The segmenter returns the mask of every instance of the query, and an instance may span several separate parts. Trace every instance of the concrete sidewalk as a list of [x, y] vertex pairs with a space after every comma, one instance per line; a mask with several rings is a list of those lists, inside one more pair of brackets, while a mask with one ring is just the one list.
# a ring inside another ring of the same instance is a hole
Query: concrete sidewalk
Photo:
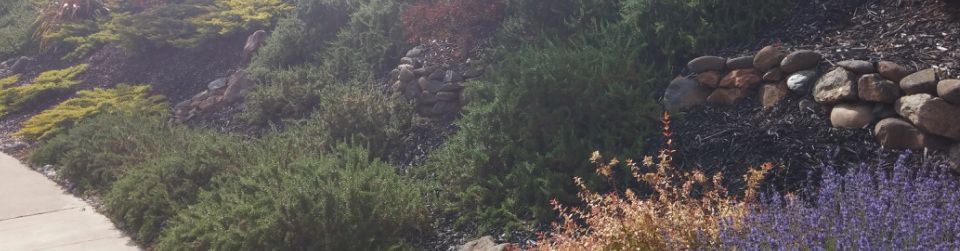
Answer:
[[125, 236], [104, 216], [99, 214], [87, 203], [65, 192], [55, 183], [38, 173], [21, 164], [18, 160], [5, 154], [0, 154], [0, 251], [15, 250], [93, 250], [102, 251], [125, 250], [140, 250], [131, 240]]

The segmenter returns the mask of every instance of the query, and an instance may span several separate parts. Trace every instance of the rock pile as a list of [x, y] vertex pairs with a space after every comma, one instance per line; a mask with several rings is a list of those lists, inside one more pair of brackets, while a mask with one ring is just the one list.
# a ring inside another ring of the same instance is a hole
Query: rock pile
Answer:
[[892, 149], [907, 149], [960, 150], [960, 79], [942, 79], [942, 73], [933, 68], [912, 72], [897, 63], [888, 61], [872, 62], [860, 60], [849, 60], [838, 62], [819, 78], [817, 69], [823, 57], [818, 53], [808, 50], [799, 50], [789, 54], [774, 46], [767, 46], [752, 56], [745, 56], [729, 59], [713, 56], [703, 56], [688, 62], [688, 69], [694, 73], [692, 77], [679, 77], [671, 82], [665, 93], [665, 104], [668, 110], [676, 111], [707, 103], [730, 105], [738, 102], [758, 90], [758, 98], [765, 109], [773, 107], [791, 92], [800, 97], [812, 96], [814, 101], [825, 107], [831, 126], [839, 128], [857, 128], [872, 129], [877, 141], [884, 147]]
[[223, 105], [228, 105], [239, 101], [255, 87], [256, 83], [245, 70], [239, 70], [225, 78], [217, 79], [209, 83], [206, 90], [198, 94], [187, 100], [178, 103], [174, 108], [174, 119], [178, 122], [186, 122], [202, 112], [212, 110]]
[[417, 101], [417, 111], [421, 116], [430, 117], [441, 117], [458, 113], [465, 103], [462, 93], [465, 81], [480, 77], [485, 71], [485, 66], [476, 61], [468, 60], [466, 64], [460, 67], [445, 64], [439, 65], [424, 61], [425, 47], [419, 46], [408, 51], [405, 57], [401, 58], [399, 66], [387, 75], [387, 80], [391, 85], [392, 90]]

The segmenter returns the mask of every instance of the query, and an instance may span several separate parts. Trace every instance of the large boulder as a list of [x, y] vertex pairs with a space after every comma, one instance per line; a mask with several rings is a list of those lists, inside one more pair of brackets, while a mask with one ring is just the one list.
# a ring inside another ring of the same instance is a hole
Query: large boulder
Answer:
[[896, 102], [896, 108], [899, 114], [914, 124], [923, 131], [932, 134], [941, 136], [955, 140], [960, 140], [960, 111], [960, 107], [950, 104], [944, 100], [925, 93], [921, 93], [902, 97]]
[[904, 67], [896, 63], [889, 61], [880, 61], [877, 65], [878, 71], [883, 77], [894, 82], [898, 82], [911, 73]]
[[830, 117], [831, 124], [835, 127], [842, 128], [863, 128], [869, 125], [874, 120], [873, 111], [873, 106], [865, 104], [840, 104], [833, 107]]
[[712, 88], [717, 88], [720, 81], [720, 73], [716, 71], [709, 71], [705, 72], [699, 73], [695, 77], [698, 82], [704, 86]]
[[923, 144], [922, 140], [923, 134], [914, 126], [910, 123], [900, 118], [885, 118], [877, 123], [874, 128], [875, 135], [880, 145], [886, 148], [902, 150], [903, 149], [919, 149], [923, 148]]
[[754, 61], [753, 64], [756, 69], [762, 72], [765, 72], [779, 65], [783, 59], [786, 55], [784, 51], [780, 47], [776, 46], [766, 46], [759, 51], [754, 57]]
[[819, 63], [822, 59], [822, 55], [816, 52], [809, 50], [798, 50], [787, 55], [781, 62], [780, 67], [784, 72], [789, 73], [793, 73], [802, 70], [815, 68]]
[[809, 93], [810, 89], [817, 77], [817, 72], [812, 70], [808, 70], [804, 71], [801, 71], [790, 75], [787, 80], [787, 84], [789, 89], [795, 93], [799, 95], [805, 95]]
[[245, 70], [239, 70], [233, 74], [229, 77], [227, 83], [227, 87], [223, 94], [221, 101], [228, 104], [240, 100], [256, 86], [256, 83]]
[[774, 107], [787, 96], [789, 90], [785, 82], [779, 82], [774, 84], [768, 84], [761, 86], [759, 93], [760, 100], [764, 109], [769, 109]]
[[857, 97], [856, 85], [853, 81], [854, 77], [853, 73], [842, 68], [836, 68], [823, 76], [815, 85], [813, 93], [815, 101], [824, 104], [834, 104], [843, 101], [855, 101]]
[[891, 81], [882, 78], [882, 76], [878, 74], [867, 74], [862, 76], [861, 76], [858, 82], [858, 95], [861, 100], [884, 103], [895, 103], [897, 99], [901, 96], [901, 91], [898, 85]]
[[266, 42], [267, 36], [266, 31], [262, 30], [257, 30], [247, 38], [243, 51], [244, 57], [248, 62], [253, 56]]
[[956, 105], [960, 105], [960, 80], [954, 79], [949, 79], [940, 81], [937, 86], [937, 93], [939, 97], [951, 103]]
[[937, 87], [938, 79], [936, 69], [927, 69], [909, 75], [903, 78], [900, 82], [900, 87], [908, 94], [926, 93], [931, 94], [937, 94]]
[[727, 69], [735, 70], [742, 69], [754, 69], [753, 61], [754, 63], [754, 56], [742, 56], [740, 57], [732, 58], [727, 60], [726, 65]]
[[841, 67], [857, 74], [871, 74], [877, 72], [876, 67], [871, 62], [860, 60], [846, 60], [837, 63], [837, 66]]
[[707, 98], [707, 102], [715, 104], [727, 105], [731, 105], [735, 104], [740, 101], [747, 96], [747, 91], [737, 88], [718, 88], [711, 93]]
[[723, 70], [726, 65], [726, 59], [721, 57], [713, 56], [704, 56], [691, 60], [687, 65], [690, 70], [696, 73], [699, 73], [709, 71], [718, 71]]
[[705, 103], [707, 98], [710, 93], [709, 89], [690, 79], [682, 77], [678, 77], [669, 84], [665, 92], [664, 101], [666, 109], [672, 112], [675, 112], [687, 109]]

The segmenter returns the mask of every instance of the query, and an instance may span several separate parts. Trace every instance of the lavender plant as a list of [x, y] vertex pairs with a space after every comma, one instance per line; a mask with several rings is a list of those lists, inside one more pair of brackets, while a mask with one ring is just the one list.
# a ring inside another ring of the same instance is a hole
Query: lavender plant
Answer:
[[819, 187], [805, 191], [810, 199], [802, 200], [794, 195], [774, 195], [753, 207], [750, 213], [740, 222], [729, 220], [722, 223], [719, 243], [726, 249], [756, 250], [960, 250], [960, 182], [943, 168], [915, 167], [905, 163], [911, 152], [901, 154], [891, 170], [882, 170], [883, 163], [875, 167], [863, 165], [842, 175], [833, 165], [825, 165]]

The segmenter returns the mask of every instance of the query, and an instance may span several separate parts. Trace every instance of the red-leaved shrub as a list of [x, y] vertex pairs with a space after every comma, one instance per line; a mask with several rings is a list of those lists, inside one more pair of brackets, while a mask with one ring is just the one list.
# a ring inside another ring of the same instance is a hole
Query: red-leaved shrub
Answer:
[[505, 6], [503, 0], [422, 0], [404, 10], [402, 17], [402, 22], [409, 41], [415, 43], [424, 43], [434, 41], [455, 43], [462, 54], [469, 50], [475, 40], [488, 36], [499, 24], [503, 20]]

